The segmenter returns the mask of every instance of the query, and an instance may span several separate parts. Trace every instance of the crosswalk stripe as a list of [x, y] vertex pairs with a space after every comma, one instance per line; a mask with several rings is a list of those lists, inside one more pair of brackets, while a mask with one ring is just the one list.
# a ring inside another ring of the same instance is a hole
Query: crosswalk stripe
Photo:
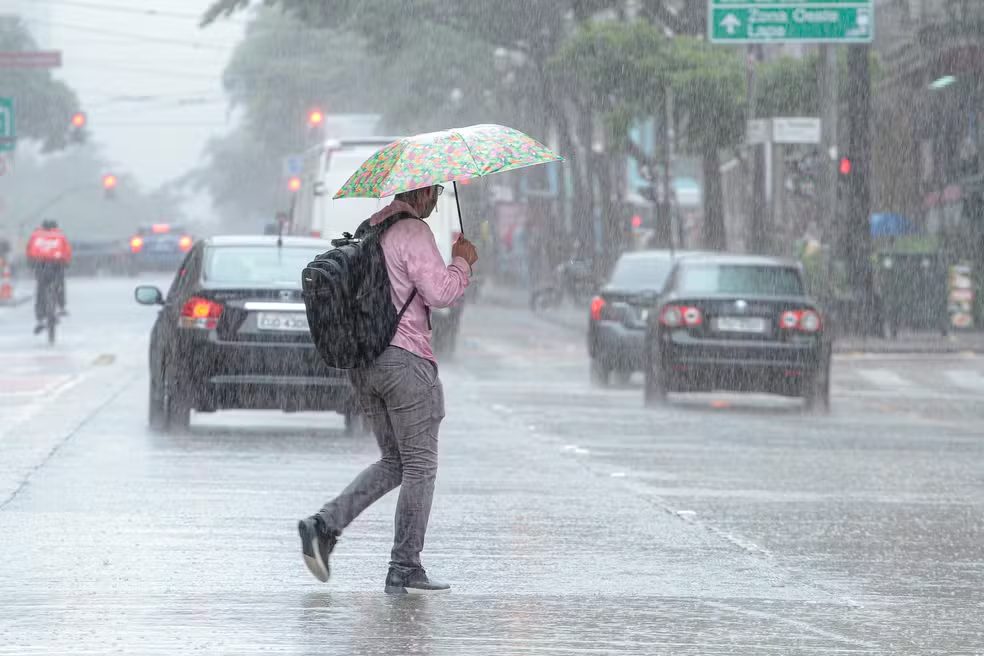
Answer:
[[970, 370], [949, 370], [945, 372], [946, 378], [953, 384], [966, 389], [977, 391], [984, 392], [984, 375], [978, 372]]

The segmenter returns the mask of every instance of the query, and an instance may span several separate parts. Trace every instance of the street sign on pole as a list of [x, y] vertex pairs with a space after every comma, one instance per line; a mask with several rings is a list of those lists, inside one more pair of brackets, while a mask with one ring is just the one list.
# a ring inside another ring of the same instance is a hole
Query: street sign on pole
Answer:
[[16, 145], [16, 128], [14, 106], [13, 98], [8, 98], [0, 97], [0, 152], [13, 151]]
[[0, 54], [0, 69], [9, 68], [59, 68], [62, 64], [62, 55], [61, 51], [2, 51]]
[[283, 176], [286, 178], [296, 177], [301, 175], [303, 171], [303, 155], [289, 155], [283, 158]]
[[874, 34], [874, 0], [708, 0], [708, 37], [711, 42], [736, 44], [755, 43], [811, 42], [846, 43], [870, 43]]
[[783, 144], [816, 144], [821, 142], [821, 119], [812, 117], [777, 117], [772, 119], [773, 129], [773, 142]]
[[772, 128], [770, 119], [752, 119], [747, 122], [746, 141], [747, 145], [757, 145], [766, 143], [771, 141], [771, 132]]

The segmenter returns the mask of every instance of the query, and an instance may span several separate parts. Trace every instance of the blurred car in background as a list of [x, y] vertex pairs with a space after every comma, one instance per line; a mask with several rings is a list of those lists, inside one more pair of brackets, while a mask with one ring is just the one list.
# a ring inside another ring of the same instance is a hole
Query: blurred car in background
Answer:
[[662, 292], [676, 257], [690, 253], [686, 251], [646, 250], [625, 253], [618, 260], [608, 280], [591, 302], [588, 332], [588, 349], [591, 360], [591, 379], [594, 384], [605, 387], [614, 373], [624, 384], [633, 373], [644, 369], [644, 344], [648, 314]]
[[174, 271], [193, 247], [194, 239], [188, 231], [181, 226], [164, 223], [159, 223], [140, 228], [129, 242], [130, 253], [129, 272], [133, 274], [145, 271]]
[[793, 261], [776, 258], [730, 255], [696, 255], [677, 259], [662, 297], [647, 317], [645, 383], [644, 394], [647, 405], [664, 401], [668, 392], [713, 391], [763, 392], [804, 398], [807, 408], [829, 408], [831, 352], [832, 347], [819, 306], [805, 294], [800, 265]]
[[155, 286], [137, 286], [136, 299], [140, 304], [162, 306], [151, 333], [149, 424], [156, 430], [183, 430], [189, 426], [191, 411], [208, 412], [225, 409], [277, 409], [285, 411], [334, 411], [343, 414], [348, 433], [360, 427], [357, 404], [346, 372], [328, 367], [312, 343], [301, 293], [301, 270], [316, 256], [332, 248], [329, 240], [304, 237], [284, 237], [280, 246], [274, 236], [221, 236], [204, 239], [191, 248], [165, 297]]
[[72, 240], [73, 256], [71, 265], [68, 270], [69, 275], [93, 276], [98, 275], [126, 275], [132, 271], [131, 254], [125, 239], [116, 239], [114, 240], [90, 240], [82, 241]]

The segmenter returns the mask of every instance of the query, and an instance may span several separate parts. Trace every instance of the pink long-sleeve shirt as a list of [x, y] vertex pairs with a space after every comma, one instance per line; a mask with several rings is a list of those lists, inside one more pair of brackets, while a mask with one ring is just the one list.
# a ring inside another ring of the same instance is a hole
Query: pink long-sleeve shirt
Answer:
[[[396, 222], [382, 237], [381, 244], [392, 289], [392, 300], [398, 312], [415, 288], [417, 293], [404, 315], [391, 344], [433, 362], [437, 363], [431, 345], [431, 331], [429, 323], [429, 308], [446, 308], [462, 297], [469, 283], [470, 267], [462, 257], [454, 257], [450, 265], [446, 264], [440, 253], [433, 233], [423, 221], [408, 219]], [[375, 225], [395, 214], [405, 212], [417, 217], [417, 213], [407, 202], [394, 201], [371, 217], [370, 224]]]

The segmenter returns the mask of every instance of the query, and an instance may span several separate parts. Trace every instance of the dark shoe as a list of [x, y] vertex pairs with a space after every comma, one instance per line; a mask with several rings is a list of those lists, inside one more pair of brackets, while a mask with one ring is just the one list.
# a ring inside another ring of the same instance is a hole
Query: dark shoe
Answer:
[[38, 335], [42, 333], [46, 328], [46, 324], [42, 322], [36, 325], [33, 331], [34, 335]]
[[385, 592], [389, 594], [428, 594], [450, 592], [451, 585], [431, 580], [427, 576], [426, 571], [422, 568], [415, 569], [409, 572], [405, 572], [391, 567], [386, 579]]
[[305, 564], [311, 573], [322, 582], [327, 582], [330, 576], [329, 557], [337, 543], [338, 535], [327, 530], [320, 518], [313, 516], [299, 521], [298, 529], [302, 545], [302, 551]]

